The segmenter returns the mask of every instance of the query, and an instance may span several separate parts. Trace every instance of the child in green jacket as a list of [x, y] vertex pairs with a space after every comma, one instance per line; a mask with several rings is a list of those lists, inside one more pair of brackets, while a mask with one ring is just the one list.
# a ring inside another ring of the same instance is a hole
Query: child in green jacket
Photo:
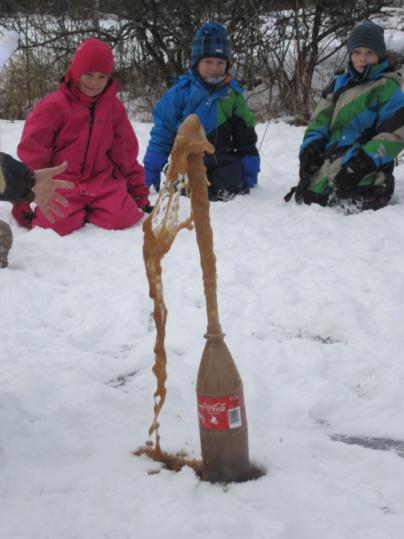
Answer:
[[346, 73], [337, 76], [325, 90], [306, 130], [300, 150], [300, 180], [295, 192], [295, 198], [298, 203], [329, 205], [335, 205], [362, 210], [371, 209], [376, 210], [386, 205], [394, 193], [394, 159], [404, 147], [404, 95], [401, 89], [401, 78], [386, 58], [386, 48], [383, 29], [372, 21], [365, 21], [353, 27], [347, 42], [349, 61]]

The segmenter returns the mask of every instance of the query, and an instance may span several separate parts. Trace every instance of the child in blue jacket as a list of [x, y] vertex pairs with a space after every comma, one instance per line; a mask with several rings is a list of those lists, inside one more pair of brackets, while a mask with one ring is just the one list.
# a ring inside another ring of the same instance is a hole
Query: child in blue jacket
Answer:
[[181, 76], [156, 104], [153, 115], [154, 125], [151, 131], [150, 139], [144, 160], [146, 183], [160, 189], [160, 175], [171, 151], [178, 128], [189, 114], [196, 114], [205, 130], [208, 139], [215, 147], [215, 154], [205, 156], [205, 163], [210, 184], [209, 189], [209, 199], [226, 201], [240, 193], [246, 193], [257, 184], [257, 176], [260, 169], [260, 159], [256, 145], [255, 118], [249, 108], [243, 95], [244, 91], [229, 73], [230, 49], [229, 39], [224, 26], [218, 23], [205, 23], [197, 30], [192, 47], [190, 69], [187, 74]]

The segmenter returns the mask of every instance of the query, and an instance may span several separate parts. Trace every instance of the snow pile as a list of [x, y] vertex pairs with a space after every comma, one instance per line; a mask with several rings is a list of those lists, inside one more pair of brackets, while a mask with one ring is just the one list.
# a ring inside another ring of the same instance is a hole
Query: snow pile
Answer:
[[[228, 345], [243, 378], [249, 426], [251, 460], [267, 471], [258, 481], [222, 486], [201, 482], [188, 467], [176, 474], [145, 458], [134, 457], [131, 451], [144, 444], [152, 418], [155, 381], [151, 371], [155, 335], [142, 256], [142, 226], [123, 231], [105, 231], [90, 225], [63, 239], [51, 231], [19, 229], [10, 216], [10, 204], [0, 202], [0, 217], [12, 225], [15, 239], [8, 269], [0, 271], [1, 291], [0, 330], [0, 466], [2, 538], [9, 539], [186, 539], [192, 538], [315, 539], [401, 539], [404, 522], [404, 406], [402, 383], [404, 378], [402, 308], [404, 293], [404, 166], [396, 168], [397, 189], [393, 203], [381, 211], [345, 216], [332, 209], [285, 204], [282, 197], [297, 180], [297, 152], [304, 130], [281, 122], [258, 126], [262, 160], [259, 188], [230, 202], [210, 205], [217, 261], [220, 317]], [[206, 318], [198, 251], [194, 231], [182, 231], [164, 261], [164, 283], [167, 308], [168, 391], [160, 428], [162, 448], [172, 452], [184, 449], [190, 457], [200, 458], [195, 388], [196, 373], [204, 344]], [[1, 148], [14, 154], [23, 124], [2, 122]], [[142, 151], [146, 149], [150, 125], [135, 123]]]

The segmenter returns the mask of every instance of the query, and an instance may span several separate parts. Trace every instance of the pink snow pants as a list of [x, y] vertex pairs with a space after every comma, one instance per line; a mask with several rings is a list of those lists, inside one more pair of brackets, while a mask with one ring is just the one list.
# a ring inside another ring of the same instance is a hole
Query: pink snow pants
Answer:
[[102, 194], [96, 196], [88, 191], [86, 184], [77, 184], [71, 191], [65, 190], [63, 194], [69, 202], [69, 207], [63, 207], [64, 217], [56, 217], [55, 223], [50, 223], [43, 215], [39, 208], [35, 208], [35, 216], [33, 220], [33, 225], [52, 229], [63, 237], [82, 227], [85, 223], [89, 222], [106, 229], [123, 229], [131, 226], [139, 221], [142, 217], [143, 213], [128, 192], [125, 181], [112, 180]]

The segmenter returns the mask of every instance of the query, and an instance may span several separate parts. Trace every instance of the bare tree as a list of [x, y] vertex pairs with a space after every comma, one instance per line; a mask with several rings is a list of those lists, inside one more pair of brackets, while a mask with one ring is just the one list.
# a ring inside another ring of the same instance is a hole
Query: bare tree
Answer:
[[[128, 103], [136, 102], [149, 111], [157, 99], [188, 66], [191, 46], [195, 31], [201, 23], [210, 20], [222, 22], [228, 28], [232, 44], [232, 69], [237, 77], [247, 89], [251, 105], [264, 120], [265, 116], [285, 112], [303, 120], [307, 119], [317, 94], [312, 80], [318, 76], [320, 66], [327, 64], [343, 46], [348, 33], [355, 21], [380, 13], [381, 9], [392, 2], [384, 0], [358, 0], [354, 3], [349, 0], [273, 0], [190, 0], [186, 3], [176, 0], [5, 0], [0, 15], [0, 26], [18, 31], [21, 36], [20, 48], [10, 64], [9, 73], [0, 81], [5, 98], [0, 104], [0, 116], [24, 117], [36, 100], [54, 88], [68, 67], [72, 55], [77, 46], [85, 37], [92, 36], [108, 41], [113, 49], [116, 62], [115, 76], [124, 86]], [[18, 82], [18, 100], [16, 93], [11, 86]]]
[[[346, 0], [341, 0], [337, 3], [330, 0], [286, 0], [282, 11], [273, 12], [268, 20], [267, 33], [258, 49], [260, 69], [266, 74], [267, 84], [277, 96], [279, 109], [303, 120], [307, 120], [313, 107], [313, 101], [318, 95], [313, 87], [313, 78], [317, 70], [337, 54], [345, 44], [348, 34], [355, 22], [379, 13], [389, 2], [380, 0], [351, 2]], [[335, 68], [341, 67], [335, 64]]]

